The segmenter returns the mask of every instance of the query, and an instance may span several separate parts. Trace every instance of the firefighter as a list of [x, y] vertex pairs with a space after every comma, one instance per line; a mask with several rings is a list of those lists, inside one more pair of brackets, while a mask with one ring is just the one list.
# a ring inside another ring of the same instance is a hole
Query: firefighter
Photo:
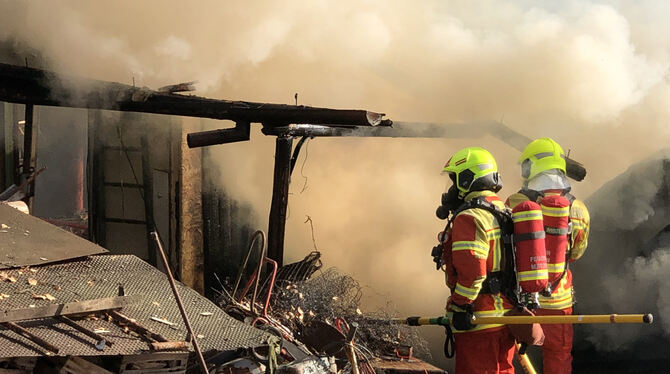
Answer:
[[[584, 203], [570, 194], [570, 184], [566, 176], [566, 168], [565, 155], [560, 145], [550, 138], [540, 138], [529, 143], [522, 153], [519, 159], [523, 181], [522, 189], [508, 198], [506, 205], [511, 208], [524, 201], [533, 200], [542, 206], [546, 235], [547, 262], [549, 274], [549, 288], [539, 295], [539, 308], [534, 311], [536, 315], [572, 315], [573, 297], [572, 275], [567, 264], [577, 260], [583, 255], [587, 245], [590, 220], [588, 211]], [[571, 372], [573, 331], [571, 324], [543, 324], [545, 339], [542, 347], [544, 372], [558, 374]], [[564, 215], [566, 227], [564, 231], [548, 228], [548, 222], [559, 219]], [[548, 207], [549, 202], [565, 201], [563, 208], [560, 204]], [[554, 243], [565, 240], [565, 246]]]
[[501, 209], [505, 209], [504, 204], [496, 194], [502, 187], [495, 160], [489, 152], [479, 147], [469, 147], [456, 152], [446, 164], [443, 171], [448, 174], [453, 184], [442, 201], [456, 213], [450, 232], [446, 231], [448, 237], [444, 239], [443, 261], [447, 284], [452, 291], [447, 304], [447, 314], [452, 321], [455, 340], [455, 363], [456, 373], [514, 373], [513, 363], [514, 341], [504, 325], [472, 325], [471, 316], [501, 316], [513, 307], [501, 291], [502, 249], [500, 223], [489, 210], [475, 207], [459, 211], [458, 207], [469, 206], [475, 201], [484, 202]]

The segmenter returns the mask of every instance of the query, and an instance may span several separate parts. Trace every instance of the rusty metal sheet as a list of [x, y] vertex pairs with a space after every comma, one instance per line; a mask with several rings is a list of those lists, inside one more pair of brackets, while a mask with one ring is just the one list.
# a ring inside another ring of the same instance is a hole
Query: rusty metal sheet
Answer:
[[49, 263], [96, 254], [105, 253], [106, 249], [66, 231], [39, 218], [25, 214], [3, 203], [0, 203], [0, 269], [19, 267]]

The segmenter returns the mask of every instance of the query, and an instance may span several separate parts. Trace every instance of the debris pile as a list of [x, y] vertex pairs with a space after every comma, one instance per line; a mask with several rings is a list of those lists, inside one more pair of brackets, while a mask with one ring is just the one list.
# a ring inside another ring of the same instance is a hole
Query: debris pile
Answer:
[[373, 312], [362, 312], [360, 308], [363, 294], [362, 287], [355, 279], [348, 275], [339, 273], [336, 268], [329, 268], [317, 276], [306, 281], [293, 283], [279, 288], [273, 307], [273, 312], [289, 325], [294, 331], [314, 320], [323, 321], [332, 324], [339, 320], [346, 320], [350, 325], [353, 321], [358, 324], [357, 334], [358, 344], [362, 344], [378, 356], [395, 355], [395, 349], [399, 346], [411, 346], [415, 356], [425, 360], [432, 359], [426, 341], [419, 334], [416, 328], [398, 324], [393, 324], [389, 321], [397, 315], [390, 304]]
[[[444, 372], [422, 361], [432, 359], [426, 342], [413, 327], [393, 323], [393, 318], [397, 316], [390, 304], [371, 313], [361, 311], [362, 287], [355, 279], [332, 268], [316, 273], [321, 267], [319, 252], [312, 252], [303, 260], [271, 271], [260, 281], [255, 278], [255, 271], [239, 293], [237, 287], [224, 287], [218, 300], [219, 305], [233, 317], [276, 335], [281, 348], [274, 358], [280, 372], [282, 367], [302, 362], [334, 362], [331, 366], [317, 372], [369, 374], [388, 371], [401, 372]], [[257, 351], [252, 355], [264, 365], [268, 365], [273, 348], [271, 344], [265, 351]], [[256, 295], [254, 283], [261, 284]], [[405, 365], [401, 370], [396, 366], [401, 363]]]

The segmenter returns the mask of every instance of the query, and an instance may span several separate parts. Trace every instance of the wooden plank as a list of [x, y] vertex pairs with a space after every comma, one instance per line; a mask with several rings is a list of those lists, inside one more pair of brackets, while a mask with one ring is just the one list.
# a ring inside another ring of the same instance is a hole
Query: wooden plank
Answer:
[[188, 350], [190, 344], [185, 341], [169, 341], [167, 342], [151, 342], [150, 345], [152, 351], [167, 351], [184, 350]]
[[0, 323], [22, 321], [34, 319], [45, 318], [63, 315], [68, 315], [101, 311], [121, 308], [132, 303], [138, 297], [137, 296], [122, 296], [98, 299], [87, 300], [83, 301], [61, 304], [53, 304], [41, 307], [14, 309], [9, 309], [0, 311]]

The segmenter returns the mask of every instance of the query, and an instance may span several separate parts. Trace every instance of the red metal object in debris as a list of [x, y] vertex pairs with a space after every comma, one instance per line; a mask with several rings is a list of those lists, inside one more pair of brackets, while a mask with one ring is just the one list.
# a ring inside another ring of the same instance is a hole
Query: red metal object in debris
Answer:
[[[262, 263], [269, 263], [273, 268], [270, 277], [270, 283], [265, 301], [263, 310], [262, 317], [268, 319], [268, 310], [273, 289], [278, 269], [278, 263], [275, 261], [265, 256]], [[256, 279], [257, 275], [257, 271], [254, 271], [242, 291], [237, 301], [241, 302], [244, 298], [249, 289]], [[255, 300], [252, 300], [252, 303], [255, 303]]]

